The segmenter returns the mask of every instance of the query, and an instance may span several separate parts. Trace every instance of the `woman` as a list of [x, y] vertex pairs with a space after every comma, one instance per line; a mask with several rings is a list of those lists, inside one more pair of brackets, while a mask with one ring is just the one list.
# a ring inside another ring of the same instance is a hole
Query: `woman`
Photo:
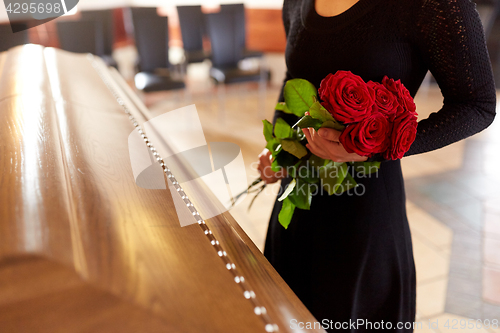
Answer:
[[[496, 102], [494, 82], [481, 24], [473, 3], [466, 0], [284, 0], [283, 17], [287, 39], [286, 57], [287, 69], [286, 79], [301, 78], [308, 80], [318, 87], [324, 77], [339, 70], [348, 70], [368, 81], [380, 82], [384, 76], [400, 80], [414, 97], [428, 69], [441, 87], [444, 98], [443, 108], [418, 123], [417, 137], [406, 156], [428, 152], [468, 137], [486, 128], [494, 119]], [[342, 326], [345, 331], [361, 332], [375, 330], [374, 325], [397, 332], [411, 332], [415, 316], [415, 272], [410, 233], [405, 210], [405, 194], [400, 161], [382, 161], [378, 175], [356, 180], [366, 191], [361, 195], [335, 195], [319, 194], [313, 197], [311, 211], [297, 209], [287, 230], [277, 222], [282, 203], [276, 201], [269, 226], [264, 253], [279, 273], [317, 319], [328, 329]], [[364, 161], [366, 157], [347, 153], [338, 140], [339, 132], [324, 128], [317, 132], [308, 128], [305, 132], [310, 151], [318, 156], [336, 161]], [[277, 181], [279, 177], [270, 170], [270, 154], [265, 150], [260, 156], [259, 171], [268, 184]], [[277, 111], [274, 118], [281, 117], [291, 124], [297, 120], [293, 116]], [[283, 190], [291, 179], [284, 178], [281, 185]], [[359, 320], [360, 326], [345, 325]]]

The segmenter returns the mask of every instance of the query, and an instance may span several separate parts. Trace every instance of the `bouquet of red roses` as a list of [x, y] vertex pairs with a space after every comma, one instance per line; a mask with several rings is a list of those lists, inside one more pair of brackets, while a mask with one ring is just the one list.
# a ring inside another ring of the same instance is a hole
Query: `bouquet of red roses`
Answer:
[[[320, 187], [330, 194], [339, 194], [358, 186], [349, 167], [351, 166], [357, 175], [366, 175], [378, 171], [381, 162], [362, 162], [340, 163], [322, 159], [310, 153], [304, 145], [306, 140], [301, 128], [313, 128], [317, 130], [323, 127], [331, 128], [342, 131], [339, 140], [347, 152], [370, 157], [378, 154], [386, 160], [400, 159], [408, 151], [416, 136], [417, 120], [416, 106], [409, 92], [400, 81], [384, 77], [381, 83], [370, 81], [366, 83], [362, 78], [348, 71], [339, 71], [323, 79], [318, 92], [308, 80], [298, 79], [288, 80], [284, 88], [284, 103], [279, 103], [275, 109], [301, 117], [293, 127], [286, 123], [283, 119], [279, 118], [274, 126], [264, 119], [264, 135], [273, 157], [272, 169], [276, 172], [285, 169], [292, 180], [279, 199], [283, 204], [279, 217], [280, 223], [287, 229], [295, 208], [310, 210], [312, 195]], [[249, 186], [248, 192], [259, 185], [262, 179], [258, 179]], [[265, 184], [259, 188], [258, 194], [264, 189]]]
[[334, 75], [330, 74], [322, 81], [318, 92], [322, 101], [321, 105], [327, 109], [337, 121], [342, 122], [346, 127], [341, 135], [340, 140], [347, 152], [370, 157], [378, 153], [382, 154], [385, 159], [391, 160], [400, 159], [408, 151], [416, 136], [417, 119], [416, 106], [409, 92], [399, 80], [395, 81], [386, 77], [379, 83], [370, 81], [366, 83], [359, 77], [347, 71], [339, 71]]

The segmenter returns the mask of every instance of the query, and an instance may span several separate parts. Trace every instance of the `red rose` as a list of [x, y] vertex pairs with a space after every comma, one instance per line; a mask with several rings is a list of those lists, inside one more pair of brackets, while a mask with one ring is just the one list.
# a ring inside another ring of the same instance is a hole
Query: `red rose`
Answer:
[[417, 122], [416, 118], [413, 114], [409, 113], [402, 113], [396, 117], [393, 123], [393, 128], [390, 140], [391, 142], [389, 149], [384, 153], [384, 158], [387, 159], [393, 159], [391, 160], [401, 159], [404, 155], [410, 148], [415, 139], [417, 131]]
[[375, 92], [364, 82], [362, 78], [348, 71], [338, 71], [335, 75], [330, 74], [322, 80], [318, 92], [320, 97], [323, 101], [322, 105], [333, 115], [336, 120], [348, 124], [361, 121], [370, 115], [375, 98]]
[[396, 96], [399, 104], [403, 109], [412, 114], [416, 117], [417, 116], [415, 103], [409, 92], [403, 84], [399, 80], [395, 81], [385, 76], [382, 81], [383, 85]]
[[348, 125], [342, 132], [340, 136], [340, 141], [347, 152], [370, 157], [377, 153], [385, 152], [389, 146], [390, 142], [388, 139], [390, 136], [391, 124], [383, 113], [379, 112], [374, 112], [367, 118], [360, 122]]
[[397, 96], [387, 89], [383, 84], [370, 81], [366, 84], [373, 89], [375, 93], [375, 104], [380, 112], [382, 112], [390, 120], [388, 121], [393, 121], [395, 117], [398, 112], [398, 108], [402, 108], [401, 107], [398, 102]]

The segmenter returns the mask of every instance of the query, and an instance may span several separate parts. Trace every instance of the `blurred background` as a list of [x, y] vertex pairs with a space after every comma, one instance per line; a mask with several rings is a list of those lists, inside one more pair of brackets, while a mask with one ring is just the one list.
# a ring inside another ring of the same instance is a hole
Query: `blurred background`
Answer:
[[[234, 142], [241, 147], [245, 161], [249, 183], [258, 177], [255, 162], [265, 143], [262, 133], [262, 118], [271, 120], [286, 70], [284, 55], [286, 43], [281, 16], [282, 0], [250, 0], [239, 3], [225, 1], [81, 0], [76, 9], [60, 18], [15, 34], [11, 32], [4, 6], [0, 6], [0, 52], [21, 44], [34, 43], [80, 53], [91, 53], [99, 56], [110, 66], [116, 67], [149, 108], [152, 117], [189, 104], [196, 104], [207, 140]], [[500, 319], [500, 171], [500, 120], [478, 135], [436, 151], [402, 159], [417, 270], [417, 319], [421, 321], [456, 319]], [[259, 248], [263, 249], [267, 225], [278, 188], [276, 183], [259, 196], [251, 210], [247, 209], [252, 196], [230, 211]], [[477, 0], [477, 9], [482, 19], [496, 81], [500, 83], [500, 0]], [[428, 74], [416, 98], [417, 110], [421, 119], [440, 109], [443, 101], [440, 91], [432, 76]], [[465, 332], [500, 332], [499, 328], [459, 330]], [[419, 331], [446, 332], [441, 324], [439, 331], [426, 328]], [[29, 27], [30, 22], [15, 22]]]

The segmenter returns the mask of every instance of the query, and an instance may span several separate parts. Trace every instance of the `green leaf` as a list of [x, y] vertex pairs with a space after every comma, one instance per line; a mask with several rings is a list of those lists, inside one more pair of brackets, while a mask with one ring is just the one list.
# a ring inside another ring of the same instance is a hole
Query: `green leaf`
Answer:
[[353, 162], [352, 164], [356, 172], [356, 173], [360, 173], [364, 175], [368, 175], [379, 170], [381, 162]]
[[280, 144], [278, 139], [274, 138], [267, 142], [266, 148], [272, 153], [273, 157], [276, 155], [276, 150]]
[[[294, 166], [298, 161], [298, 158], [283, 149], [282, 148], [274, 157], [274, 161], [276, 161], [277, 165], [278, 165], [285, 168]], [[280, 147], [281, 148], [281, 144]]]
[[291, 140], [285, 139], [281, 141], [282, 148], [299, 159], [307, 155], [307, 149], [301, 143], [296, 140]]
[[316, 88], [309, 81], [302, 79], [293, 79], [286, 82], [284, 89], [284, 94], [285, 102], [287, 107], [291, 112], [301, 118], [307, 110], [308, 111], [313, 104], [317, 95]]
[[338, 194], [342, 193], [357, 186], [358, 185], [357, 183], [352, 176], [348, 173], [347, 173], [344, 179], [340, 185], [336, 188], [335, 193]]
[[327, 166], [320, 168], [319, 172], [320, 180], [321, 178], [321, 183], [325, 190], [331, 195], [335, 193], [346, 177], [348, 173], [348, 167], [347, 163], [343, 163], [337, 164], [334, 162], [332, 163], [328, 163]]
[[275, 110], [277, 110], [282, 111], [286, 109], [287, 107], [286, 108], [286, 103], [282, 102], [278, 102], [275, 108]]
[[274, 172], [279, 172], [281, 169], [282, 168], [278, 162], [275, 158], [271, 164], [271, 170]]
[[275, 125], [274, 129], [274, 133], [277, 138], [283, 139], [287, 139], [293, 137], [293, 131], [290, 126], [286, 121], [281, 118], [278, 118]]
[[324, 164], [326, 160], [323, 159], [313, 154], [312, 154], [309, 159], [309, 164], [314, 167], [320, 167], [326, 165]]
[[289, 110], [286, 104], [287, 103], [281, 102], [276, 105], [275, 110], [282, 111], [289, 114], [293, 114], [293, 112]]
[[334, 117], [318, 102], [314, 102], [311, 106], [309, 110], [310, 115], [312, 118], [320, 120], [322, 123], [329, 120], [331, 121], [335, 121]]
[[278, 201], [282, 201], [286, 198], [287, 198], [290, 193], [292, 192], [295, 187], [296, 183], [296, 181], [295, 179], [291, 179], [293, 180], [288, 184], [286, 189], [282, 195], [278, 199]]
[[329, 128], [334, 129], [339, 131], [343, 131], [345, 128], [345, 126], [335, 121], [327, 120], [319, 127], [324, 128]]
[[287, 169], [289, 175], [294, 178], [300, 178], [300, 180], [311, 184], [319, 183], [319, 171], [318, 167], [311, 162], [311, 156], [307, 159], [300, 159], [298, 163], [291, 168]]
[[331, 160], [324, 160], [324, 166], [328, 168], [334, 167], [338, 167], [342, 166], [345, 162], [335, 162]]
[[298, 160], [298, 162], [294, 165], [290, 167], [287, 168], [288, 174], [290, 176], [293, 178], [296, 178], [296, 173], [297, 169], [302, 162], [302, 160]]
[[319, 170], [317, 167], [309, 165], [305, 165], [298, 169], [297, 176], [302, 180], [307, 183], [314, 184], [319, 182]]
[[283, 204], [279, 214], [278, 219], [281, 225], [286, 229], [287, 229], [290, 223], [295, 209], [295, 205], [288, 199], [290, 198], [286, 198], [283, 202]]
[[301, 128], [295, 128], [295, 131], [297, 139], [299, 142], [305, 139], [306, 138], [304, 133], [303, 132]]
[[274, 139], [273, 132], [273, 125], [267, 120], [263, 120], [263, 133], [266, 140], [268, 142]]
[[[320, 127], [325, 127], [330, 128], [341, 131], [346, 127], [334, 119], [334, 118], [319, 102], [315, 102], [311, 107], [309, 111], [311, 117], [320, 121], [321, 123]], [[314, 128], [318, 130], [319, 128]]]
[[312, 194], [310, 184], [303, 181], [301, 178], [297, 178], [297, 181], [294, 190], [289, 193], [288, 197], [293, 204], [300, 209], [309, 210], [311, 204], [312, 198]]
[[299, 119], [299, 121], [292, 127], [305, 128], [313, 128], [316, 130], [318, 130], [322, 125], [322, 121], [318, 119], [315, 119], [310, 116], [305, 116]]

